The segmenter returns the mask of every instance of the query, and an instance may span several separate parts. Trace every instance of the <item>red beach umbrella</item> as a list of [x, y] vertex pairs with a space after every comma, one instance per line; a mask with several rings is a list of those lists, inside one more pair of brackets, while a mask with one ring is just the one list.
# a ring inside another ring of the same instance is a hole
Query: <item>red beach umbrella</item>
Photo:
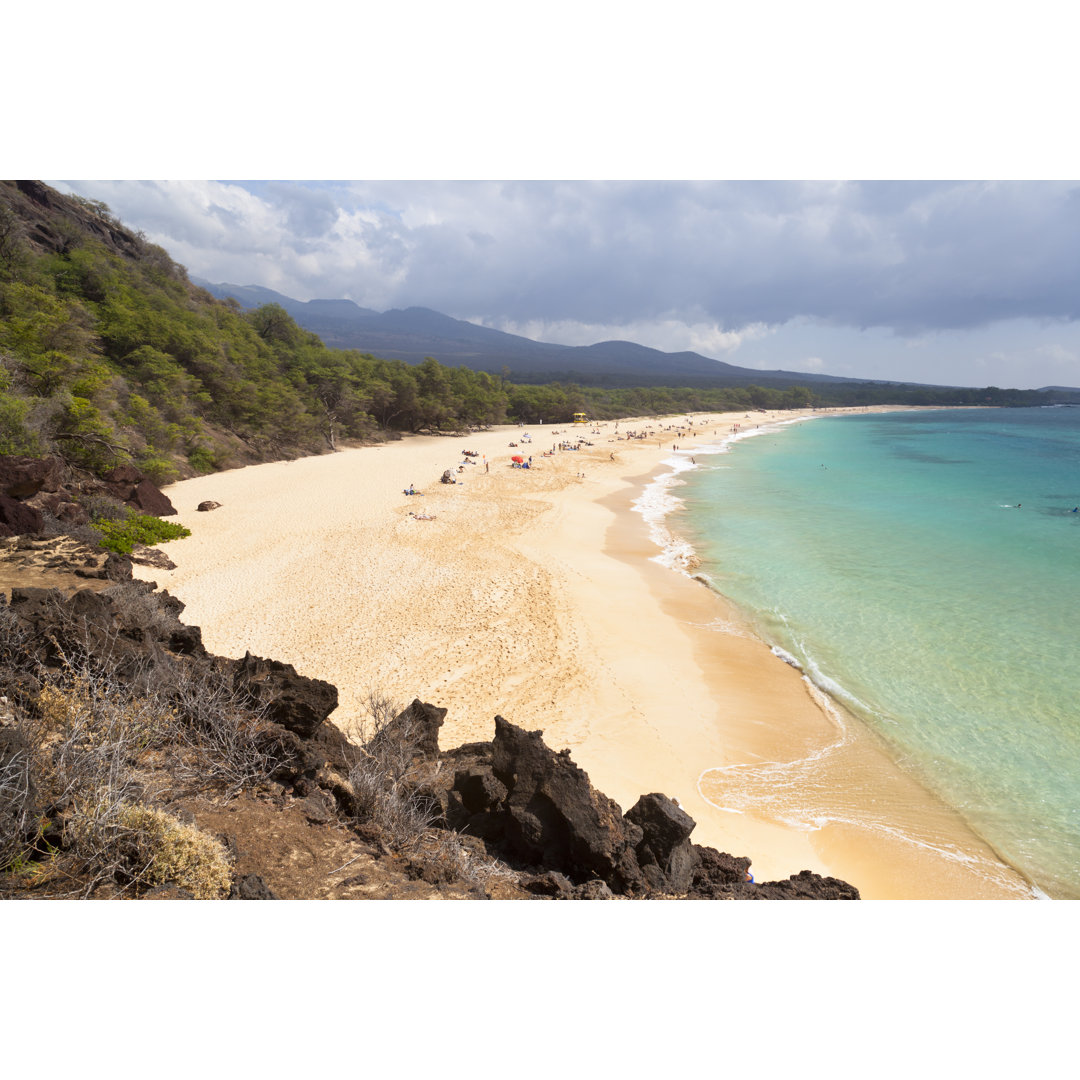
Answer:
[[523, 463], [524, 457], [520, 455], [515, 455], [510, 459], [515, 462]]

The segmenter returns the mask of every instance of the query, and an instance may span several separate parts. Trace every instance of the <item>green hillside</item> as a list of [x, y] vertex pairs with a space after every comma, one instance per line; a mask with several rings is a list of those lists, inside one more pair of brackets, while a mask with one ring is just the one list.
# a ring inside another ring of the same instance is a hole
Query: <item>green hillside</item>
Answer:
[[131, 461], [159, 482], [250, 462], [325, 451], [345, 440], [373, 440], [398, 431], [452, 430], [503, 422], [508, 398], [499, 377], [427, 362], [414, 367], [351, 350], [329, 349], [273, 304], [246, 313], [196, 287], [165, 251], [124, 228], [103, 205], [63, 196], [39, 183], [0, 182], [0, 453], [58, 453], [71, 463], [98, 471]]
[[57, 454], [70, 464], [97, 473], [132, 462], [158, 483], [244, 464], [328, 451], [344, 443], [385, 439], [401, 432], [460, 432], [509, 420], [563, 422], [582, 409], [598, 419], [692, 411], [892, 402], [955, 404], [1014, 403], [1017, 392], [958, 390], [861, 383], [832, 386], [683, 388], [512, 384], [504, 375], [446, 366], [431, 357], [416, 365], [355, 350], [328, 348], [275, 302], [247, 311], [196, 286], [164, 250], [124, 227], [103, 204], [63, 195], [36, 181], [1, 181], [0, 186], [0, 454]]

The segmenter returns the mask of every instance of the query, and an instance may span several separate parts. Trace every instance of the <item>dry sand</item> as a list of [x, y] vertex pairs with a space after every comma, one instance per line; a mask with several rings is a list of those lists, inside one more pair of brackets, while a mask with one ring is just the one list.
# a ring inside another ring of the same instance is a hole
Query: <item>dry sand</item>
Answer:
[[[341, 702], [333, 720], [355, 732], [369, 689], [406, 703], [416, 697], [448, 708], [442, 746], [492, 737], [496, 713], [527, 729], [542, 729], [549, 746], [568, 749], [598, 787], [626, 809], [643, 793], [661, 791], [677, 799], [698, 822], [693, 840], [751, 858], [757, 880], [782, 878], [805, 868], [851, 881], [867, 899], [1024, 896], [1027, 887], [952, 812], [896, 767], [869, 733], [822, 702], [798, 674], [749, 633], [739, 614], [701, 584], [649, 560], [659, 551], [631, 504], [671, 452], [767, 418], [740, 413], [695, 417], [696, 436], [664, 429], [683, 418], [619, 421], [619, 432], [649, 428], [659, 434], [644, 441], [616, 441], [613, 421], [600, 426], [600, 435], [566, 425], [500, 428], [466, 437], [408, 437], [400, 442], [200, 477], [166, 489], [192, 536], [164, 546], [178, 565], [174, 572], [135, 568], [187, 604], [184, 620], [201, 626], [206, 647], [217, 654], [270, 656], [338, 686]], [[766, 813], [721, 811], [733, 773], [710, 771], [808, 759], [817, 762], [804, 781], [836, 796], [845, 825], [793, 826], [773, 790], [761, 792]], [[465, 467], [453, 486], [437, 482], [444, 468], [456, 468], [467, 448], [487, 457]], [[553, 443], [584, 434], [594, 445], [544, 458]], [[532, 454], [533, 469], [511, 468], [514, 453]], [[195, 512], [204, 499], [223, 504], [212, 512]], [[411, 483], [425, 495], [404, 496]]]

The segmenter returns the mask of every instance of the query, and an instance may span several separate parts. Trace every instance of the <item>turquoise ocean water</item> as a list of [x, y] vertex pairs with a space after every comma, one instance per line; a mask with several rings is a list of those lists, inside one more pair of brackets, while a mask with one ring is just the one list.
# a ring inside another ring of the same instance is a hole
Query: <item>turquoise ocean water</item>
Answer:
[[675, 512], [666, 524], [685, 541], [668, 541], [673, 562], [692, 545], [704, 577], [747, 614], [757, 634], [886, 741], [892, 755], [963, 816], [1000, 856], [1048, 896], [1080, 897], [1080, 699], [1077, 683], [1077, 629], [1080, 624], [1080, 511], [1080, 408], [906, 412], [823, 417], [748, 431], [706, 453], [673, 457], [672, 470], [642, 501], [647, 518]]

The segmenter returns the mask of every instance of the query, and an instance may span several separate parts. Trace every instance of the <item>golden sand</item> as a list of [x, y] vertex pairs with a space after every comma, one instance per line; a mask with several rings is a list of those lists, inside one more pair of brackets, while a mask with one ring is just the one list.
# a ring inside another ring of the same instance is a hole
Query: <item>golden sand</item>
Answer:
[[[822, 702], [801, 676], [750, 634], [736, 611], [698, 582], [649, 561], [658, 551], [631, 504], [676, 444], [686, 450], [730, 429], [796, 414], [694, 416], [694, 432], [673, 430], [684, 418], [619, 421], [619, 432], [653, 430], [646, 440], [617, 439], [613, 421], [590, 430], [565, 425], [499, 428], [462, 437], [414, 436], [390, 444], [211, 475], [172, 485], [167, 492], [193, 536], [164, 546], [178, 566], [173, 572], [135, 568], [186, 603], [185, 621], [201, 626], [207, 649], [230, 657], [250, 652], [291, 663], [303, 674], [335, 683], [341, 698], [333, 720], [348, 732], [362, 719], [369, 689], [390, 695], [404, 704], [417, 697], [449, 709], [441, 737], [443, 747], [493, 736], [495, 714], [543, 735], [553, 749], [569, 748], [597, 787], [626, 809], [643, 793], [659, 791], [676, 798], [698, 823], [693, 840], [752, 858], [756, 880], [777, 879], [805, 869], [851, 881], [866, 898], [1007, 898], [1026, 894], [1028, 888], [949, 810], [894, 764], [869, 733]], [[797, 762], [820, 761], [804, 780], [835, 795], [844, 825], [794, 822], [772, 788], [761, 788], [762, 812], [725, 812], [725, 783], [764, 762]], [[544, 457], [553, 444], [583, 436], [593, 445]], [[532, 469], [512, 468], [512, 454], [532, 455]], [[449, 467], [459, 482], [443, 486], [437, 479]], [[465, 449], [481, 455], [457, 473]], [[195, 512], [204, 499], [222, 504], [211, 512]], [[410, 484], [425, 494], [404, 496]]]

